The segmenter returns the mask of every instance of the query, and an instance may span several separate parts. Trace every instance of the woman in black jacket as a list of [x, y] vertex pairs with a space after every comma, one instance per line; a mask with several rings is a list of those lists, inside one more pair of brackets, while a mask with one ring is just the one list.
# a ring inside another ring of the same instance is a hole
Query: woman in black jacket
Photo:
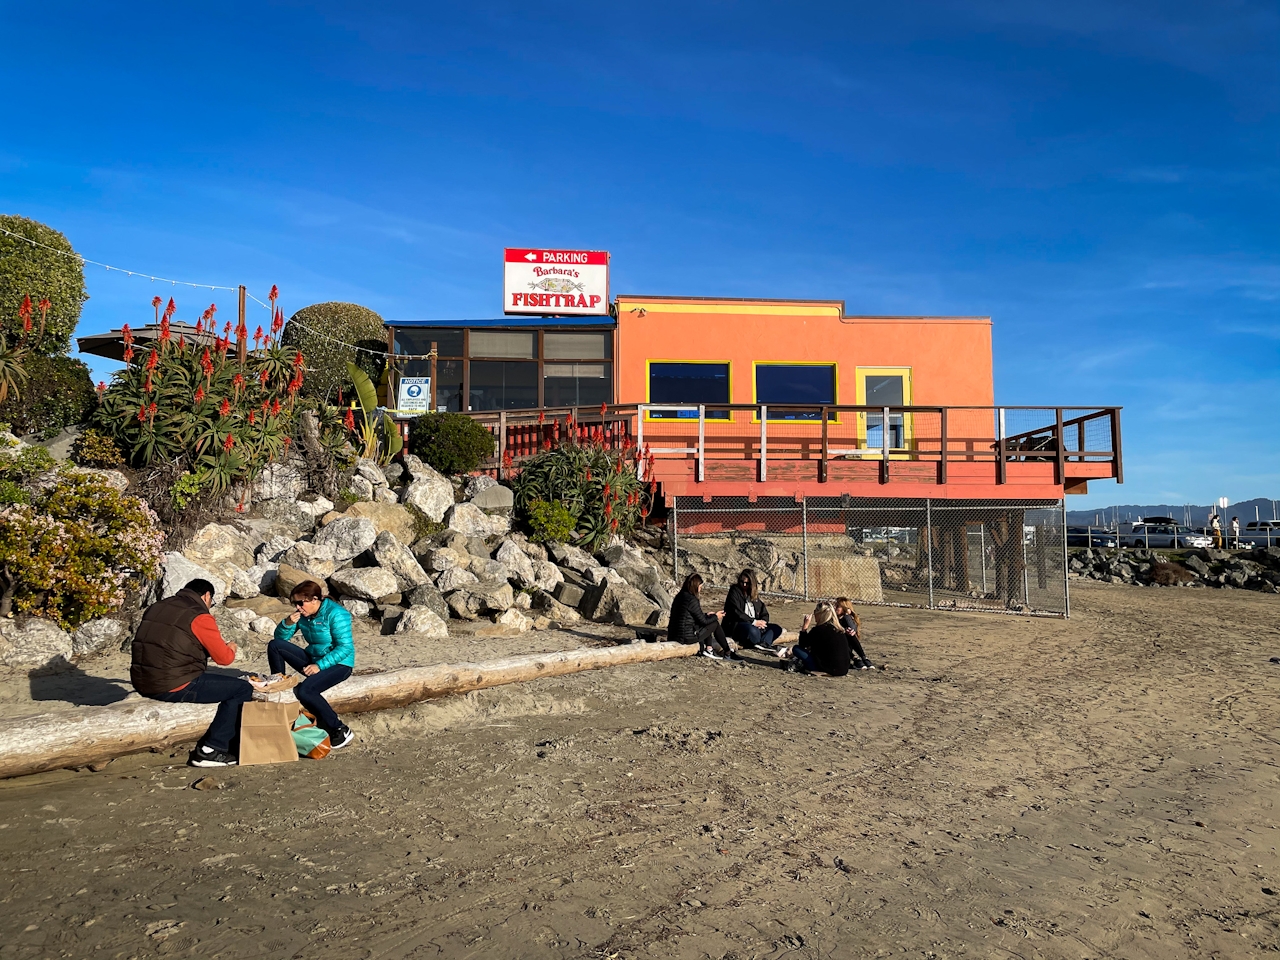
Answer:
[[725, 634], [721, 626], [722, 612], [712, 615], [706, 614], [701, 607], [699, 596], [703, 580], [696, 572], [688, 576], [673, 601], [667, 634], [672, 641], [687, 644], [697, 643], [702, 647], [700, 654], [713, 659], [732, 657]]
[[839, 625], [834, 607], [825, 601], [818, 604], [813, 614], [807, 614], [804, 619], [800, 637], [792, 651], [796, 662], [807, 671], [818, 671], [834, 676], [844, 676], [850, 671], [851, 655], [847, 636]]
[[773, 644], [780, 638], [784, 631], [780, 625], [768, 622], [768, 610], [759, 596], [758, 581], [754, 569], [745, 569], [739, 575], [737, 582], [730, 587], [725, 603], [723, 625], [725, 633], [744, 647], [757, 648], [773, 653]]

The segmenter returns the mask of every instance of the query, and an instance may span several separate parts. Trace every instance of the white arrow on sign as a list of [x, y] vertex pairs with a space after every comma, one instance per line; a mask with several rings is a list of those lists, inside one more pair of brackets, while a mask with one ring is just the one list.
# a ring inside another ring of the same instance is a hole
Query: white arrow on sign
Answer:
[[525, 255], [525, 259], [528, 261], [535, 261], [537, 258], [537, 254], [530, 252]]

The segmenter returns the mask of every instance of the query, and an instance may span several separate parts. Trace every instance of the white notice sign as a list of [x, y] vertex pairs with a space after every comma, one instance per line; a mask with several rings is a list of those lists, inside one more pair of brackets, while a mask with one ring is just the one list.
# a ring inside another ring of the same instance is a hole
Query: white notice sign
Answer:
[[609, 253], [604, 251], [552, 250], [507, 248], [504, 252], [504, 313], [532, 315], [607, 315], [609, 308]]
[[430, 404], [431, 386], [431, 377], [401, 377], [399, 380], [397, 410], [406, 413], [423, 413], [428, 412]]

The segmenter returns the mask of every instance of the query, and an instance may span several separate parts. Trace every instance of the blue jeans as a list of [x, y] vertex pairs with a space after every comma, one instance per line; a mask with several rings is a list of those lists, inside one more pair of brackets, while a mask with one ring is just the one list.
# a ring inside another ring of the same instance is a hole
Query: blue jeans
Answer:
[[241, 705], [252, 700], [253, 688], [245, 679], [205, 671], [181, 690], [149, 696], [149, 698], [172, 703], [215, 703], [219, 705], [214, 719], [200, 740], [200, 744], [225, 753], [233, 753], [232, 742], [236, 737]]
[[[345, 665], [336, 665], [320, 670], [317, 674], [305, 678], [294, 690], [294, 694], [305, 709], [315, 717], [319, 726], [331, 734], [341, 727], [342, 723], [322, 693], [349, 678], [353, 669]], [[287, 641], [272, 639], [267, 648], [269, 667], [272, 673], [284, 673], [286, 663], [300, 672], [312, 662], [306, 651]]]
[[807, 671], [812, 671], [817, 668], [815, 666], [816, 661], [812, 654], [808, 651], [795, 647], [792, 652], [794, 657], [800, 666]]
[[733, 639], [746, 647], [771, 646], [783, 634], [783, 628], [779, 625], [770, 623], [763, 629], [755, 626], [753, 622], [738, 622], [733, 633]]

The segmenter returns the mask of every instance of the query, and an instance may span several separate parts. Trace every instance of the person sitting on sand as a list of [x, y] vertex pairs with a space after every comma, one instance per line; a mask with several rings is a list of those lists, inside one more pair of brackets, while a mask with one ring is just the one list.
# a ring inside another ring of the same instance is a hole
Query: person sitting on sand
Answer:
[[697, 643], [701, 646], [700, 654], [712, 659], [737, 658], [731, 651], [720, 621], [726, 616], [722, 610], [713, 615], [707, 615], [702, 609], [699, 596], [703, 581], [699, 574], [693, 573], [686, 578], [681, 589], [673, 600], [668, 627], [668, 637], [673, 641], [685, 644]]
[[[297, 699], [329, 735], [332, 749], [340, 749], [353, 741], [355, 735], [340, 720], [322, 693], [349, 678], [355, 665], [355, 650], [352, 636], [351, 613], [330, 598], [324, 598], [321, 586], [313, 581], [303, 581], [290, 592], [294, 612], [279, 623], [267, 648], [269, 666], [272, 674], [283, 674], [287, 663], [302, 673], [306, 678], [293, 689]], [[290, 641], [299, 630], [308, 645], [303, 650]]]
[[855, 658], [851, 665], [862, 670], [876, 670], [874, 666], [866, 655], [860, 641], [861, 622], [850, 599], [846, 597], [840, 597], [836, 599], [835, 607], [839, 624], [846, 634], [851, 651]]
[[768, 622], [768, 610], [759, 596], [758, 580], [754, 569], [744, 569], [734, 584], [729, 588], [724, 607], [723, 627], [726, 635], [744, 647], [773, 652], [773, 645], [780, 638], [784, 631], [780, 625]]
[[136, 691], [147, 698], [174, 703], [219, 704], [213, 720], [192, 751], [187, 763], [196, 767], [230, 766], [238, 763], [233, 747], [243, 703], [251, 701], [254, 688], [243, 678], [207, 671], [208, 660], [211, 656], [218, 665], [229, 666], [237, 654], [237, 644], [225, 642], [210, 611], [216, 588], [204, 578], [190, 581], [174, 595], [149, 606], [132, 641], [130, 679]]
[[813, 613], [805, 615], [799, 640], [790, 651], [783, 651], [783, 657], [794, 657], [794, 663], [807, 671], [821, 672], [833, 676], [844, 676], [849, 672], [851, 660], [850, 646], [847, 635], [839, 625], [833, 605], [827, 601], [822, 601], [816, 607]]

